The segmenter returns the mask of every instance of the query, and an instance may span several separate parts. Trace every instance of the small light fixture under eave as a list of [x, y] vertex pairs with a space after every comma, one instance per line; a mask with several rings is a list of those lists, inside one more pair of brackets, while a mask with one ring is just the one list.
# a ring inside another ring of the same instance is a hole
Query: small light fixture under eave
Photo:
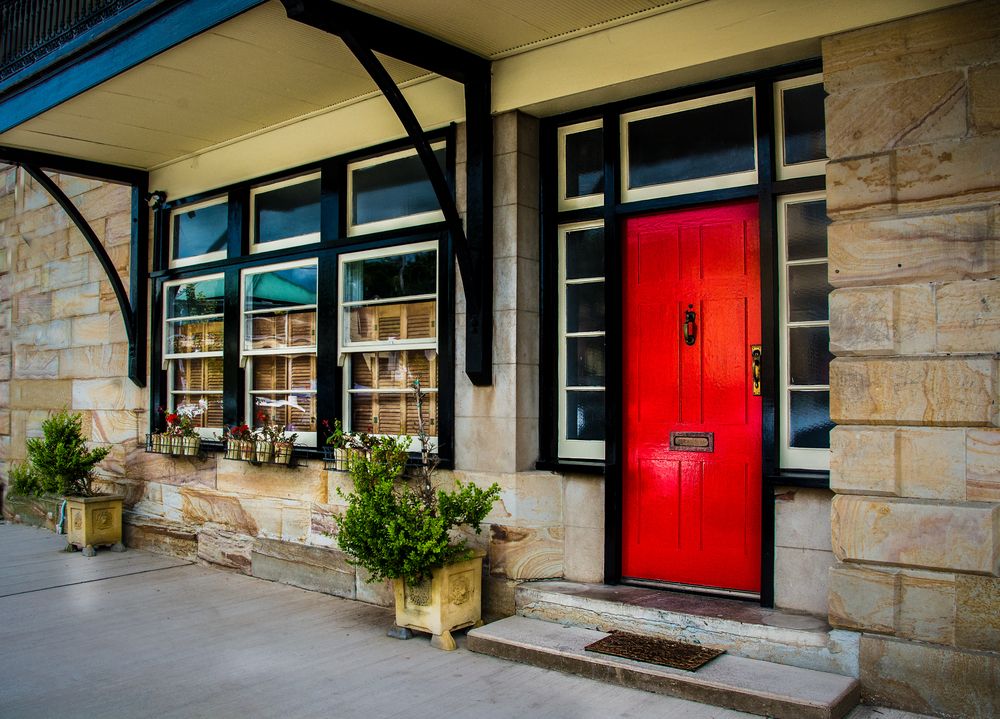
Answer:
[[147, 193], [145, 198], [151, 210], [155, 210], [160, 207], [165, 203], [167, 196], [166, 192], [161, 190], [158, 190]]

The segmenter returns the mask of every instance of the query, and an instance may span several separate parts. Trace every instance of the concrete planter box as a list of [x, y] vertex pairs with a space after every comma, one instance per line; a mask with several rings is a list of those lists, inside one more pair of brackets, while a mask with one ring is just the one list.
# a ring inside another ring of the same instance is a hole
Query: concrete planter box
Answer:
[[104, 495], [93, 497], [66, 497], [67, 505], [67, 513], [66, 522], [68, 538], [68, 544], [83, 550], [86, 556], [93, 556], [96, 546], [107, 545], [114, 551], [124, 551], [122, 540], [122, 521], [123, 495]]
[[457, 629], [481, 625], [482, 567], [482, 554], [467, 560], [432, 570], [431, 578], [417, 585], [412, 585], [401, 579], [393, 579], [395, 598], [395, 621], [398, 626], [413, 630], [430, 633], [432, 646], [445, 650], [453, 650], [458, 647], [450, 633]]

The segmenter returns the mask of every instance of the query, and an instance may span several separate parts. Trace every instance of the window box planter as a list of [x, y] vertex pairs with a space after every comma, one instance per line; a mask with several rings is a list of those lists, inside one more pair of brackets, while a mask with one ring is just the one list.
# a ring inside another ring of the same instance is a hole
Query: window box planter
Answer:
[[249, 440], [235, 440], [229, 439], [226, 444], [225, 458], [228, 459], [243, 461], [252, 461], [253, 457], [254, 443]]
[[124, 497], [119, 495], [103, 495], [90, 497], [66, 496], [67, 510], [66, 522], [68, 538], [68, 544], [78, 549], [82, 549], [85, 556], [94, 556], [96, 546], [110, 546], [113, 551], [125, 551], [122, 542], [122, 510]]
[[293, 459], [294, 445], [289, 443], [273, 443], [265, 441], [233, 440], [228, 440], [226, 444], [225, 459], [248, 462], [255, 465], [263, 464], [290, 467], [295, 466]]
[[196, 456], [200, 453], [201, 438], [197, 436], [179, 436], [153, 433], [147, 435], [146, 451], [152, 453], [168, 454], [178, 456]]
[[457, 646], [451, 632], [457, 629], [481, 625], [482, 566], [483, 554], [432, 570], [431, 578], [415, 585], [398, 578], [393, 580], [395, 596], [395, 621], [397, 626], [413, 630], [430, 633], [432, 646], [445, 650], [455, 650]]
[[324, 446], [324, 469], [333, 471], [348, 472], [350, 468], [350, 463], [352, 456], [352, 451], [348, 449], [336, 448], [329, 446]]

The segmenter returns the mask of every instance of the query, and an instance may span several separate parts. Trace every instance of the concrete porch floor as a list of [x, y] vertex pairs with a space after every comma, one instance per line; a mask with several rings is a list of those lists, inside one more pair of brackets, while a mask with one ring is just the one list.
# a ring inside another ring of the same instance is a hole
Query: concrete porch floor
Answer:
[[[0, 715], [7, 717], [313, 717], [416, 718], [423, 717], [645, 717], [723, 718], [750, 715], [597, 682], [468, 652], [460, 635], [458, 652], [442, 652], [431, 648], [426, 636], [403, 642], [385, 637], [392, 613], [388, 610], [134, 550], [119, 554], [103, 551], [93, 558], [62, 552], [65, 539], [43, 529], [0, 523]], [[861, 706], [850, 715], [851, 719], [905, 719], [917, 715]]]

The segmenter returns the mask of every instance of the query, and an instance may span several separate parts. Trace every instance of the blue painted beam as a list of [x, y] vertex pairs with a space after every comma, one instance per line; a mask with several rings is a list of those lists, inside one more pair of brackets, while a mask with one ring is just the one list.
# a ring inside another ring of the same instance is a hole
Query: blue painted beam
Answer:
[[120, 34], [101, 38], [93, 47], [74, 56], [64, 56], [32, 81], [0, 97], [0, 133], [9, 130], [184, 41], [263, 3], [266, 0], [185, 0], [178, 3], [155, 7], [148, 16], [137, 19], [134, 25]]

